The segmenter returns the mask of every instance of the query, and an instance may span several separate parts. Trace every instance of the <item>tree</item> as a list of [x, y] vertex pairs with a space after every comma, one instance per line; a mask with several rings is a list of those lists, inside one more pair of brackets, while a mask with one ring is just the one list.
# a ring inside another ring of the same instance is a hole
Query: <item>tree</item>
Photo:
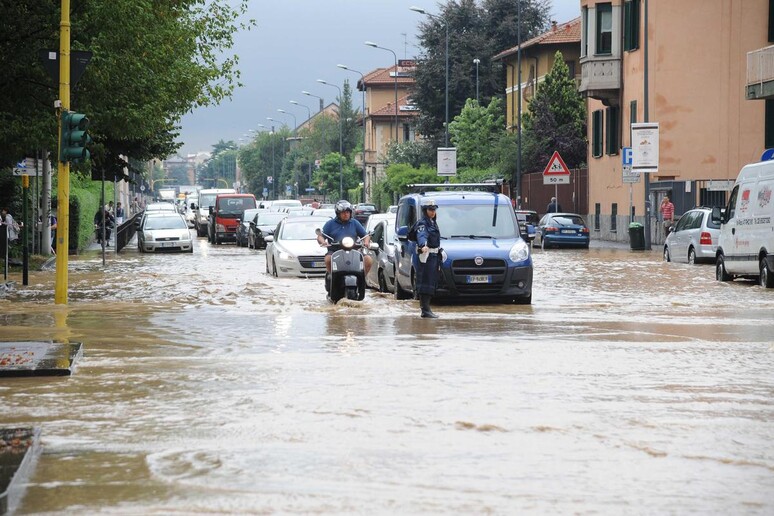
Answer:
[[488, 168], [496, 164], [496, 155], [494, 151], [503, 132], [504, 121], [502, 101], [495, 97], [486, 108], [481, 106], [475, 100], [469, 99], [462, 111], [450, 125], [449, 130], [452, 142], [457, 149], [457, 165], [481, 169]]
[[430, 165], [434, 163], [436, 150], [423, 140], [415, 140], [400, 143], [393, 141], [387, 146], [387, 160], [388, 164], [407, 164], [414, 168], [418, 168], [422, 165]]
[[[180, 146], [176, 141], [180, 117], [195, 107], [216, 104], [231, 94], [239, 79], [238, 58], [228, 54], [237, 30], [252, 26], [253, 22], [238, 22], [247, 7], [247, 0], [161, 0], [143, 3], [141, 9], [135, 0], [94, 0], [76, 3], [71, 15], [72, 50], [92, 50], [94, 55], [83, 76], [71, 93], [71, 109], [88, 114], [91, 121], [93, 167], [111, 170], [123, 165], [122, 155], [143, 161], [152, 158], [164, 158]], [[12, 2], [4, 8], [0, 23], [0, 51], [4, 57], [4, 68], [0, 78], [0, 88], [4, 93], [0, 98], [0, 167], [7, 166], [35, 149], [56, 149], [57, 121], [51, 106], [58, 95], [58, 87], [38, 63], [37, 49], [59, 49], [59, 12], [46, 0]], [[116, 30], [116, 20], [120, 20], [120, 30]]]
[[558, 151], [569, 168], [581, 167], [586, 161], [587, 146], [586, 135], [586, 113], [584, 101], [575, 84], [561, 53], [557, 51], [551, 71], [546, 75], [544, 81], [539, 84], [534, 97], [529, 104], [529, 112], [523, 116], [524, 157], [527, 164], [527, 171], [532, 172], [542, 170], [548, 162], [554, 151]]
[[492, 98], [501, 96], [505, 86], [503, 66], [500, 61], [493, 62], [491, 58], [498, 53], [517, 44], [517, 11], [521, 3], [521, 33], [522, 41], [532, 38], [548, 28], [551, 0], [484, 0], [480, 7], [472, 0], [451, 0], [442, 7], [438, 16], [429, 19], [420, 25], [419, 41], [423, 50], [417, 64], [414, 89], [411, 96], [421, 112], [417, 124], [420, 133], [430, 139], [434, 148], [444, 140], [446, 70], [445, 65], [446, 27], [443, 23], [448, 23], [449, 39], [449, 115], [450, 121], [461, 111], [467, 99], [475, 97], [475, 68], [474, 59], [479, 59], [479, 84], [481, 105], [487, 105]]
[[[344, 192], [357, 186], [360, 180], [360, 171], [344, 159], [336, 151], [326, 155], [322, 160], [320, 167], [314, 174], [313, 180], [317, 188], [329, 197], [334, 198], [338, 198], [341, 184]], [[340, 160], [343, 160], [341, 167], [340, 169]]]

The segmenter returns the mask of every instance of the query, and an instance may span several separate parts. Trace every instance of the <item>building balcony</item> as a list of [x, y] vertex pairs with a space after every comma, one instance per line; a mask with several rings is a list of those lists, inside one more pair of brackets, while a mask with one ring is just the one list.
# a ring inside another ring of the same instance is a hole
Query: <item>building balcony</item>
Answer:
[[621, 87], [621, 62], [620, 57], [607, 56], [597, 57], [590, 57], [581, 58], [581, 79], [579, 91], [589, 97], [600, 100], [606, 105], [616, 105], [619, 97], [619, 91]]
[[774, 45], [753, 51], [747, 53], [747, 82], [745, 90], [747, 100], [763, 99], [774, 99]]

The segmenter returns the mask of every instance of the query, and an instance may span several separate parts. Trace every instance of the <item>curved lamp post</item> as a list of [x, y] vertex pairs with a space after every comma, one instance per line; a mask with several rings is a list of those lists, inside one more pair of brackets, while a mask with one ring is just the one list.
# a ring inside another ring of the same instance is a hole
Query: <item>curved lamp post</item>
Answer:
[[398, 72], [398, 66], [397, 57], [396, 53], [392, 50], [388, 48], [380, 46], [375, 43], [366, 40], [365, 45], [376, 48], [388, 51], [392, 53], [394, 57], [394, 63], [395, 67], [394, 78], [395, 102], [395, 130], [396, 134], [395, 141], [397, 143], [399, 139], [398, 112], [398, 88], [397, 84]]
[[294, 129], [293, 133], [295, 137], [295, 135], [297, 126], [297, 120], [295, 115], [282, 109], [277, 109], [278, 112], [288, 115], [292, 117], [293, 117], [294, 123]]
[[[294, 105], [299, 106], [306, 108], [308, 113], [308, 117], [307, 122], [309, 122], [309, 126], [308, 129], [311, 129], [311, 123], [310, 121], [312, 116], [311, 114], [311, 110], [309, 107], [294, 100], [290, 100], [289, 102]], [[312, 170], [313, 164], [310, 160], [309, 167], [309, 182], [308, 186], [311, 187], [312, 185]]]
[[366, 202], [366, 175], [367, 177], [366, 168], [366, 132], [365, 109], [365, 94], [366, 86], [364, 74], [347, 66], [342, 64], [338, 64], [337, 67], [349, 71], [360, 74], [363, 83], [362, 100], [362, 112], [363, 134], [363, 195], [362, 202]]
[[342, 162], [343, 156], [343, 122], [341, 114], [341, 110], [342, 94], [341, 88], [322, 79], [318, 79], [317, 82], [326, 85], [336, 88], [339, 92], [339, 122], [340, 144], [340, 155], [339, 159], [340, 171], [340, 199], [343, 199], [343, 166]]
[[419, 7], [411, 6], [410, 10], [426, 15], [437, 20], [444, 25], [446, 33], [445, 48], [445, 146], [448, 147], [448, 136], [449, 114], [449, 29], [448, 22], [440, 17], [432, 14]]
[[324, 102], [323, 98], [313, 94], [307, 91], [302, 91], [301, 93], [308, 96], [314, 97], [318, 99], [319, 99], [319, 112], [322, 112], [324, 108]]
[[[272, 188], [272, 197], [276, 199], [276, 191], [274, 186], [276, 182], [275, 171], [275, 155], [274, 146], [275, 148], [274, 142], [275, 138], [274, 125], [272, 125], [270, 134], [271, 136], [272, 158], [272, 177], [271, 175], [272, 181], [271, 180]], [[270, 117], [267, 117], [267, 120], [278, 123], [279, 122]]]

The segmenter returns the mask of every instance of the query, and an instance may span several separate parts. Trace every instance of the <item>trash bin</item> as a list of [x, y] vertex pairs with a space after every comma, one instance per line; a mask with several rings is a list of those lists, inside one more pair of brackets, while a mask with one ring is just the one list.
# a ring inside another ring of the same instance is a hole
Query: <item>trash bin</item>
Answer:
[[632, 250], [645, 250], [644, 226], [640, 223], [634, 222], [629, 224], [629, 229], [630, 245]]

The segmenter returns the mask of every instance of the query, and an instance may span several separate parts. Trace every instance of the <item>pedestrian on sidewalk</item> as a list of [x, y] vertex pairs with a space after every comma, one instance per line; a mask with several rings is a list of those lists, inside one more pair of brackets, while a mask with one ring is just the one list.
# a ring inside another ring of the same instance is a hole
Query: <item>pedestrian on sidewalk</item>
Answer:
[[18, 240], [20, 231], [22, 226], [14, 220], [13, 216], [10, 214], [10, 210], [6, 207], [3, 207], [0, 211], [0, 224], [6, 227], [2, 229], [8, 230], [8, 242], [13, 243]]
[[118, 202], [116, 206], [115, 216], [116, 222], [116, 224], [120, 226], [124, 221], [124, 209], [121, 202]]
[[673, 204], [670, 200], [668, 196], [664, 196], [661, 203], [660, 207], [660, 211], [662, 216], [662, 223], [664, 228], [665, 236], [668, 236], [671, 231], [671, 228], [673, 224], [674, 214], [675, 209]]

